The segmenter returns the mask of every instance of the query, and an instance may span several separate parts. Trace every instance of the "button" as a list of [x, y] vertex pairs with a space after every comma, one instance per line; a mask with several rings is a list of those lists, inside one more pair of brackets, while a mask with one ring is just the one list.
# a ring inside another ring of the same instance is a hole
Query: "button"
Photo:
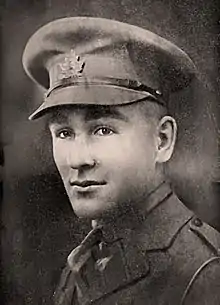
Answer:
[[160, 90], [156, 90], [156, 94], [161, 96], [162, 94]]
[[192, 221], [193, 225], [195, 225], [197, 227], [201, 227], [203, 224], [203, 222], [201, 221], [202, 220], [197, 217], [195, 217]]

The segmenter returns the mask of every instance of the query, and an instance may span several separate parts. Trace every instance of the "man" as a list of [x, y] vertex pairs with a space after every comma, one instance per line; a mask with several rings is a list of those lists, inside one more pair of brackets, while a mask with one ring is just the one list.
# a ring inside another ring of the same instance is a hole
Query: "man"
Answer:
[[175, 119], [169, 115], [168, 103], [170, 94], [188, 86], [196, 76], [196, 69], [190, 58], [174, 44], [146, 30], [130, 25], [111, 20], [96, 18], [79, 17], [59, 19], [39, 29], [30, 39], [23, 54], [23, 62], [26, 72], [33, 80], [47, 89], [43, 104], [29, 118], [33, 120], [43, 116], [47, 121], [52, 137], [54, 159], [61, 176], [75, 214], [91, 220], [93, 229], [78, 247], [69, 254], [67, 265], [63, 272], [59, 286], [55, 294], [55, 304], [93, 304], [112, 305], [132, 304], [137, 305], [220, 304], [219, 285], [220, 262], [219, 253], [219, 236], [217, 232], [197, 218], [183, 205], [172, 191], [165, 178], [164, 165], [171, 158], [175, 144], [177, 128]]

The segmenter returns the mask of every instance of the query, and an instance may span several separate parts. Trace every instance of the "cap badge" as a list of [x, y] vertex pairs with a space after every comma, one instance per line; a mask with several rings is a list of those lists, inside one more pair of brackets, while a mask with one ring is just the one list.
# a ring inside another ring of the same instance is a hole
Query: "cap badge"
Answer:
[[64, 61], [58, 64], [60, 69], [59, 68], [59, 73], [58, 77], [60, 80], [72, 77], [74, 78], [79, 77], [81, 76], [85, 66], [85, 61], [82, 60], [78, 54], [77, 56], [73, 50], [71, 50], [69, 54], [64, 58]]

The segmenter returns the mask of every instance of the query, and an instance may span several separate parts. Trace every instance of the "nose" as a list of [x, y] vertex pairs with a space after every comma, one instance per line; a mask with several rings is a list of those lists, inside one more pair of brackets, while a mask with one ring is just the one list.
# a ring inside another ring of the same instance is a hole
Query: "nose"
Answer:
[[97, 163], [92, 154], [91, 146], [83, 139], [76, 139], [73, 145], [69, 148], [67, 159], [68, 157], [68, 163], [71, 168], [78, 170], [84, 170], [93, 168]]

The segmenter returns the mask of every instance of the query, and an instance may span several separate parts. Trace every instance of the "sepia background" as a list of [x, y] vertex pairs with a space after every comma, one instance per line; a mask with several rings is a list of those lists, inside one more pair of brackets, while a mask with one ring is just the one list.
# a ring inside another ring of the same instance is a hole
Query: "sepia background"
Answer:
[[89, 224], [76, 218], [73, 213], [52, 159], [50, 137], [41, 120], [33, 123], [27, 120], [28, 115], [41, 103], [42, 94], [28, 78], [23, 71], [21, 60], [23, 50], [28, 39], [40, 26], [56, 18], [67, 16], [95, 16], [115, 19], [144, 27], [172, 41], [182, 48], [191, 56], [198, 68], [200, 82], [173, 96], [170, 101], [170, 111], [177, 119], [179, 130], [177, 146], [168, 170], [171, 181], [177, 193], [187, 206], [195, 211], [205, 220], [220, 230], [219, 181], [219, 175], [217, 163], [219, 123], [216, 121], [219, 110], [219, 79], [220, 75], [219, 64], [220, 42], [218, 36], [219, 27], [218, 10], [218, 1], [192, 0], [75, 0], [32, 0], [5, 0], [1, 5], [1, 118], [1, 145], [4, 150], [0, 157], [1, 163], [4, 167], [3, 173], [4, 181], [1, 191], [1, 290], [2, 304], [13, 305], [21, 305], [52, 304], [51, 298], [67, 255], [80, 241], [89, 229]]

